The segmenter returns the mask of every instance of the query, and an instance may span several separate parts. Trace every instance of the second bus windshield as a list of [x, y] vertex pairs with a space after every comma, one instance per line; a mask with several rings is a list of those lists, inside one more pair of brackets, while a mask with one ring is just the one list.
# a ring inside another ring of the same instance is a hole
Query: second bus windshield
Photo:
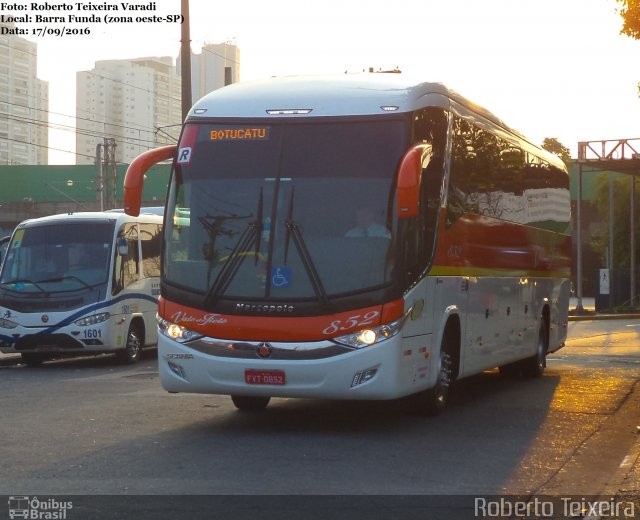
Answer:
[[373, 120], [347, 123], [279, 124], [261, 122], [239, 125], [208, 124], [185, 130], [180, 146], [183, 152], [173, 176], [166, 229], [164, 280], [202, 293], [207, 299], [226, 298], [285, 300], [320, 299], [379, 288], [390, 282], [396, 222], [392, 196], [395, 172], [408, 142], [406, 124], [401, 120]]

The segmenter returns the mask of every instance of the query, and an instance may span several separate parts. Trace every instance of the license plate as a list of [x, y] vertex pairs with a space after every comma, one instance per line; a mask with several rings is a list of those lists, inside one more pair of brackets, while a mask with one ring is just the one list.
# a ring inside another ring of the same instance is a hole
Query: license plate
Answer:
[[286, 384], [285, 374], [283, 371], [263, 370], [245, 370], [245, 383], [252, 385], [275, 385], [282, 386]]

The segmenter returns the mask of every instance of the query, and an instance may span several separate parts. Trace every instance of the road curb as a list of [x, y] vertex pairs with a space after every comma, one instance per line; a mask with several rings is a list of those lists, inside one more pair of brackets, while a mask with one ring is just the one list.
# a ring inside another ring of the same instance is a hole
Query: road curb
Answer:
[[571, 321], [580, 321], [603, 320], [621, 320], [640, 319], [640, 313], [608, 313], [604, 314], [598, 313], [588, 313], [582, 314], [569, 314], [568, 318], [570, 322]]

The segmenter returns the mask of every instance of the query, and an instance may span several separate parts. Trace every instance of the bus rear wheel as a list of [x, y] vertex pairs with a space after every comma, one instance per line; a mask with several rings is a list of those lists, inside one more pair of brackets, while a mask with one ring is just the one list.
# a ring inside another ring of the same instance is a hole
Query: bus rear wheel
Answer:
[[546, 365], [546, 357], [548, 349], [548, 328], [545, 317], [541, 321], [536, 348], [536, 353], [531, 357], [522, 361], [522, 374], [528, 377], [537, 378], [542, 376]]
[[245, 411], [257, 411], [262, 410], [266, 408], [270, 401], [270, 397], [252, 396], [244, 396], [232, 395], [231, 398], [233, 403], [238, 410]]

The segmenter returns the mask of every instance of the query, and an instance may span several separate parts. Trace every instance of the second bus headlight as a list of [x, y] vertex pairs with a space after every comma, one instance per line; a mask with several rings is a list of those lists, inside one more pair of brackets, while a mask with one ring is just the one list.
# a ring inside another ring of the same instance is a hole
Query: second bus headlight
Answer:
[[162, 318], [158, 314], [156, 317], [160, 333], [180, 343], [184, 343], [196, 339], [201, 338], [203, 335], [179, 325], [171, 322]]
[[79, 326], [89, 326], [104, 322], [110, 318], [110, 313], [106, 312], [104, 313], [100, 313], [95, 315], [89, 316], [76, 320], [74, 323]]
[[0, 328], [13, 329], [15, 328], [19, 325], [9, 320], [4, 318], [0, 318]]
[[395, 321], [384, 325], [367, 329], [363, 329], [340, 337], [333, 338], [332, 341], [354, 348], [361, 348], [376, 344], [386, 340], [396, 335], [400, 331], [405, 320], [405, 316]]

